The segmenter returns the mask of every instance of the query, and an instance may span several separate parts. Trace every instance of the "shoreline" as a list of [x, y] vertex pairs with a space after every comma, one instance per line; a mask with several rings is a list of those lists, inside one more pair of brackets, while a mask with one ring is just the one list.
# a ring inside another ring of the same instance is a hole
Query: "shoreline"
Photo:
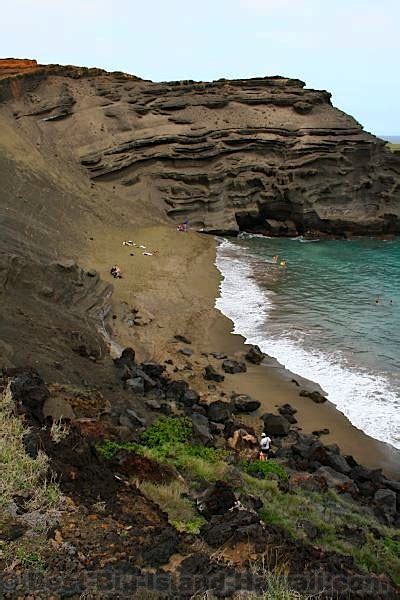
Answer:
[[[301, 377], [288, 370], [273, 357], [268, 356], [260, 365], [247, 364], [247, 372], [234, 375], [235, 379], [235, 391], [252, 396], [263, 403], [255, 415], [260, 416], [265, 412], [277, 412], [277, 407], [289, 402], [297, 410], [296, 417], [298, 421], [297, 426], [301, 428], [304, 433], [309, 434], [313, 431], [328, 428], [331, 433], [321, 436], [321, 441], [325, 444], [337, 444], [344, 455], [351, 455], [361, 464], [370, 468], [381, 468], [388, 477], [400, 478], [400, 451], [389, 444], [382, 442], [371, 437], [353, 425], [345, 415], [338, 410], [334, 404], [329, 401], [322, 404], [316, 404], [309, 398], [300, 396], [299, 391], [303, 389], [310, 391], [316, 390], [323, 392], [319, 384]], [[229, 331], [229, 327], [221, 322], [221, 329], [215, 337], [223, 351], [238, 357], [242, 355], [247, 346], [245, 338], [239, 334], [234, 334]], [[293, 383], [293, 379], [300, 383], [299, 387]], [[232, 322], [221, 313], [221, 318]], [[228, 392], [229, 386], [224, 385]]]
[[[111, 323], [111, 337], [123, 347], [132, 346], [141, 360], [153, 360], [161, 362], [173, 358], [173, 365], [167, 365], [167, 371], [174, 379], [186, 379], [190, 386], [198, 390], [207, 402], [221, 396], [203, 377], [203, 369], [209, 363], [218, 370], [221, 362], [209, 355], [213, 352], [221, 352], [231, 357], [242, 358], [246, 350], [246, 342], [243, 336], [232, 333], [234, 323], [215, 306], [222, 277], [216, 265], [217, 239], [196, 232], [180, 233], [171, 227], [156, 226], [126, 230], [102, 228], [93, 233], [94, 240], [87, 246], [88, 254], [82, 258], [87, 265], [98, 270], [103, 279], [110, 280], [108, 265], [119, 264], [125, 276], [114, 284], [113, 305], [114, 318]], [[316, 404], [310, 399], [299, 396], [300, 389], [321, 390], [318, 384], [291, 373], [270, 356], [259, 366], [247, 364], [247, 372], [225, 376], [225, 381], [217, 388], [227, 395], [233, 391], [250, 395], [262, 403], [256, 417], [266, 412], [277, 412], [277, 406], [288, 403], [297, 409], [298, 426], [307, 434], [328, 427], [331, 433], [320, 438], [324, 444], [336, 443], [344, 454], [353, 455], [357, 462], [370, 468], [381, 468], [389, 478], [400, 478], [400, 451], [386, 443], [375, 440], [354, 426], [332, 403]], [[133, 306], [141, 313], [149, 316], [147, 325], [140, 327], [127, 327], [127, 314]], [[133, 257], [122, 243], [124, 239], [132, 239], [157, 253], [153, 256], [145, 257], [135, 250]], [[190, 347], [193, 353], [189, 360], [179, 352], [183, 346], [174, 339], [175, 334], [185, 335], [191, 342]], [[298, 388], [291, 380], [295, 379], [302, 384]]]

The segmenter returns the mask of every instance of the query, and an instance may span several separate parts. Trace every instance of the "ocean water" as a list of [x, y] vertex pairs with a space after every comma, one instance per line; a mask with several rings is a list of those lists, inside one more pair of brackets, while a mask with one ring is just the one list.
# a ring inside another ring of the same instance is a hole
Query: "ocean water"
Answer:
[[[217, 307], [234, 322], [234, 332], [243, 335], [249, 343], [255, 343], [293, 372], [319, 383], [336, 407], [348, 417], [353, 424], [373, 437], [400, 448], [400, 239], [385, 241], [367, 239], [348, 241], [307, 241], [301, 238], [291, 239], [267, 238], [259, 236], [244, 235], [240, 240], [220, 240], [216, 263], [223, 276]], [[282, 268], [272, 263], [272, 257], [277, 254], [286, 260], [288, 267]]]

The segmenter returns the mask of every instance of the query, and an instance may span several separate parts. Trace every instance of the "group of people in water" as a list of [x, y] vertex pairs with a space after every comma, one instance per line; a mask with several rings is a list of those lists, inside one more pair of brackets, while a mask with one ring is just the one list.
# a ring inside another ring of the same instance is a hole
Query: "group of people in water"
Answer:
[[[375, 304], [382, 304], [383, 302], [383, 301], [380, 295], [378, 295], [375, 300]], [[389, 304], [391, 305], [393, 304], [393, 300], [389, 300]]]

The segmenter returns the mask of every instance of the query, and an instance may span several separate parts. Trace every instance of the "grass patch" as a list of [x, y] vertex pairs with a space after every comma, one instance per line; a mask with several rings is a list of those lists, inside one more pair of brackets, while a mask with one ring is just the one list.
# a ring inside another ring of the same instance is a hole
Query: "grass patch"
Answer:
[[242, 463], [242, 469], [247, 473], [256, 477], [263, 478], [267, 478], [271, 474], [277, 475], [280, 479], [284, 480], [288, 480], [288, 475], [285, 469], [278, 463], [272, 460], [263, 461], [259, 460], [255, 460], [253, 461], [246, 461]]
[[144, 433], [141, 440], [142, 444], [140, 451], [155, 459], [172, 465], [176, 468], [184, 471], [187, 476], [212, 481], [223, 478], [227, 470], [227, 466], [224, 461], [228, 455], [226, 451], [204, 446], [189, 444], [193, 431], [191, 421], [185, 417], [171, 417], [161, 416]]
[[45, 509], [58, 504], [60, 499], [60, 492], [58, 486], [53, 483], [49, 477], [49, 458], [40, 450], [35, 460], [26, 454], [22, 438], [30, 431], [23, 424], [21, 419], [14, 414], [11, 393], [8, 387], [0, 399], [0, 470], [1, 474], [0, 481], [0, 508], [4, 508], [12, 501], [13, 497], [23, 492], [29, 492], [31, 497], [26, 507], [30, 510]]
[[149, 498], [157, 504], [163, 511], [167, 513], [169, 521], [177, 530], [195, 534], [198, 534], [201, 526], [205, 523], [205, 520], [199, 516], [192, 501], [184, 496], [188, 491], [187, 485], [179, 481], [174, 481], [166, 485], [159, 485], [148, 482], [144, 482], [138, 483], [138, 486], [145, 496]]
[[367, 571], [379, 574], [385, 573], [391, 577], [396, 585], [400, 587], [400, 566], [399, 543], [389, 538], [384, 538], [378, 539], [368, 532], [366, 542], [352, 552], [356, 562], [361, 568]]
[[[325, 493], [311, 492], [299, 489], [293, 493], [287, 494], [280, 492], [275, 483], [261, 480], [258, 484], [260, 489], [264, 484], [264, 506], [260, 513], [261, 518], [267, 523], [283, 527], [293, 538], [302, 539], [306, 537], [301, 524], [302, 520], [312, 524], [317, 530], [317, 538], [312, 542], [325, 550], [352, 556], [359, 567], [365, 571], [380, 574], [385, 574], [392, 578], [396, 585], [400, 585], [400, 543], [392, 538], [399, 531], [385, 527], [376, 520], [367, 507], [363, 507], [341, 497], [331, 490]], [[366, 541], [347, 538], [343, 533], [349, 527], [359, 528], [365, 533]], [[383, 537], [378, 539], [371, 531], [372, 528]], [[266, 483], [275, 484], [274, 488], [266, 487]], [[250, 485], [254, 489], [254, 478]]]
[[46, 562], [43, 556], [43, 550], [46, 546], [47, 542], [46, 538], [42, 536], [34, 536], [36, 537], [23, 538], [9, 543], [1, 547], [1, 559], [5, 562], [6, 568], [13, 569], [18, 566], [39, 572], [44, 572], [46, 568]]
[[[291, 589], [287, 576], [283, 575], [278, 572], [272, 572], [264, 570], [261, 574], [265, 579], [265, 586], [263, 592], [259, 593], [242, 591], [235, 594], [235, 600], [317, 600], [322, 597], [319, 595], [305, 595]], [[207, 594], [199, 596], [194, 596], [194, 600], [217, 600], [216, 597]], [[323, 597], [327, 600], [326, 596]]]
[[400, 542], [387, 537], [385, 538], [384, 538], [383, 542], [386, 548], [388, 548], [393, 554], [399, 558], [400, 558]]
[[243, 476], [243, 492], [260, 496], [263, 501], [264, 505], [259, 514], [266, 524], [278, 525], [285, 529], [293, 538], [304, 539], [305, 535], [302, 529], [299, 525], [302, 521], [308, 521], [319, 530], [324, 530], [325, 524], [323, 511], [319, 510], [314, 498], [302, 490], [299, 490], [295, 493], [285, 493], [280, 491], [276, 483], [278, 482], [265, 479], [258, 479], [246, 473]]
[[[179, 444], [174, 446], [173, 445], [165, 446], [161, 448], [151, 448], [141, 447], [138, 452], [150, 458], [170, 465], [181, 471], [186, 478], [191, 481], [201, 479], [209, 482], [213, 482], [225, 478], [229, 471], [229, 467], [224, 460], [226, 453], [212, 448], [208, 449], [198, 446], [192, 446], [189, 444]], [[207, 454], [209, 458], [204, 458], [204, 450], [210, 450], [211, 452]]]
[[102, 457], [109, 460], [113, 458], [118, 451], [134, 452], [163, 463], [169, 464], [182, 471], [190, 478], [207, 480], [211, 482], [225, 477], [228, 471], [228, 467], [225, 461], [228, 455], [227, 451], [199, 445], [192, 445], [189, 441], [192, 435], [192, 425], [190, 420], [185, 417], [171, 417], [161, 416], [143, 433], [140, 444], [132, 443], [122, 443], [108, 440], [97, 446], [97, 450]]
[[98, 452], [103, 458], [107, 460], [111, 460], [119, 451], [137, 452], [140, 447], [138, 444], [129, 442], [123, 443], [110, 440], [106, 440], [101, 444], [97, 444], [96, 448]]

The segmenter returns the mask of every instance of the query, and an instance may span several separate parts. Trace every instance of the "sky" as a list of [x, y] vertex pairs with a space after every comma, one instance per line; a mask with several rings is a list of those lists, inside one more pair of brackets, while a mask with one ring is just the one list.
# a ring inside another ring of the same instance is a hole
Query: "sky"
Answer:
[[186, 79], [205, 80], [273, 75], [281, 75], [303, 79], [309, 87], [331, 91], [333, 105], [351, 114], [370, 132], [380, 135], [400, 135], [400, 79], [399, 75], [400, 41], [400, 0], [113, 0], [14, 0], [1, 8], [0, 57], [36, 58], [40, 63], [55, 63], [97, 67], [128, 72], [155, 81]]

